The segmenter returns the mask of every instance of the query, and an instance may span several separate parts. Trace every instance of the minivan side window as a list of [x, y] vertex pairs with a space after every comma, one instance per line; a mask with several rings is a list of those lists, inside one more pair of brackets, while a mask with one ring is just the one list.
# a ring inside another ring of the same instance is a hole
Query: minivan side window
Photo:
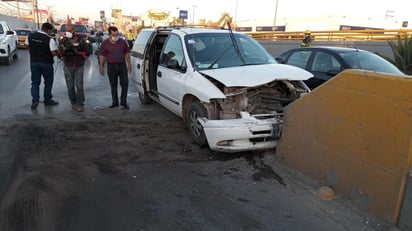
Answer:
[[150, 39], [153, 32], [154, 31], [141, 31], [138, 35], [135, 41], [131, 51], [132, 55], [141, 58], [143, 58], [144, 51], [149, 39]]
[[165, 44], [161, 53], [160, 64], [169, 68], [184, 71], [186, 70], [187, 66], [183, 50], [182, 42], [178, 36], [173, 34], [170, 34]]

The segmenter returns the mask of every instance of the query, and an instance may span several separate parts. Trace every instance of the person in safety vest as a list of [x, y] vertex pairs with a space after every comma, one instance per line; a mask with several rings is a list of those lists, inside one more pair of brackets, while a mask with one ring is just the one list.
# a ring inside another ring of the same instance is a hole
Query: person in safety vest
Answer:
[[130, 29], [127, 35], [127, 41], [130, 49], [132, 49], [134, 40], [134, 36], [132, 30]]
[[311, 46], [312, 39], [311, 34], [312, 33], [308, 30], [307, 29], [304, 33], [304, 38], [301, 44], [301, 47], [307, 47]]

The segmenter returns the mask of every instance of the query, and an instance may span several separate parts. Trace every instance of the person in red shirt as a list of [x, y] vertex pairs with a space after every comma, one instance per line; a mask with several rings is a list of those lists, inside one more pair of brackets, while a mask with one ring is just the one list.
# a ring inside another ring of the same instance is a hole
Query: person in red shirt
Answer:
[[107, 72], [111, 88], [112, 99], [112, 103], [110, 108], [119, 107], [118, 88], [118, 83], [120, 79], [121, 92], [120, 103], [124, 109], [130, 109], [127, 103], [128, 81], [128, 73], [131, 73], [131, 64], [130, 60], [129, 47], [126, 41], [119, 37], [117, 27], [111, 26], [108, 29], [109, 34], [109, 38], [103, 41], [100, 47], [99, 56], [100, 74], [104, 76], [104, 65], [107, 61]]

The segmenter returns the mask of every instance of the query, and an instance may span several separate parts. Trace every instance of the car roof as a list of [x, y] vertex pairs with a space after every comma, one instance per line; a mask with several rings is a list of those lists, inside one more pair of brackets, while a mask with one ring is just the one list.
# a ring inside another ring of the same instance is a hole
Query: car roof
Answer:
[[[185, 33], [189, 34], [206, 33], [227, 33], [230, 31], [226, 29], [204, 28], [194, 28], [186, 27], [184, 28], [179, 28], [179, 30]], [[234, 31], [233, 31], [233, 33], [238, 33]]]
[[[141, 31], [178, 31], [182, 32], [186, 34], [208, 33], [229, 33], [229, 30], [227, 29], [207, 28], [186, 27], [185, 27], [160, 27], [156, 28], [146, 28]], [[244, 34], [239, 32], [233, 31], [233, 33], [240, 34]]]

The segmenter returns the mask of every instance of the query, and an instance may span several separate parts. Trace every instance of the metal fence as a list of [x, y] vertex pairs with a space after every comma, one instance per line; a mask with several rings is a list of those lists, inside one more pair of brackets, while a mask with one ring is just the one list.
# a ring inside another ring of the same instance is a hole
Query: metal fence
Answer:
[[[398, 36], [412, 36], [412, 29], [399, 29], [397, 30], [350, 30], [328, 31], [311, 31], [312, 41], [380, 41], [397, 40]], [[281, 32], [276, 31], [272, 32], [247, 32], [245, 33], [257, 40], [283, 41], [286, 40], [302, 40], [304, 37], [304, 33], [300, 31], [301, 32]]]

